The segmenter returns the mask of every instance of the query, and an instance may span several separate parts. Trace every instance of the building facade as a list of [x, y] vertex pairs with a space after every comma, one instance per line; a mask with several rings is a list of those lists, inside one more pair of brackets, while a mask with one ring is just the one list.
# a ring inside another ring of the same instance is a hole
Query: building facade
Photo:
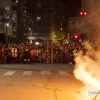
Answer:
[[1, 15], [0, 13], [0, 33], [6, 34], [4, 35], [7, 37], [5, 38], [9, 40], [14, 34], [15, 36], [15, 34], [17, 30], [16, 26], [17, 24], [17, 8], [18, 0], [0, 0], [0, 9], [2, 13]]
[[60, 35], [62, 31], [65, 31], [66, 25], [65, 26], [66, 20], [66, 8], [65, 4], [61, 2], [57, 2], [56, 0], [25, 0], [26, 4], [26, 21], [27, 19], [26, 24], [29, 28], [30, 26], [30, 35], [34, 36], [34, 38], [40, 38], [44, 40], [50, 40], [54, 35], [55, 33], [55, 37], [53, 37], [57, 39], [59, 37], [59, 33]]

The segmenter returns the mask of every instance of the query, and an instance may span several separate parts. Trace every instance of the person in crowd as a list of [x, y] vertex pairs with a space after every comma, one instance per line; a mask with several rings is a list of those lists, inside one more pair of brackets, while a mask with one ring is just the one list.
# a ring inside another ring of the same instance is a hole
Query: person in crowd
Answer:
[[59, 51], [60, 51], [58, 46], [56, 46], [55, 51], [54, 60], [55, 58], [55, 63], [58, 63], [59, 59], [59, 55], [58, 57], [59, 53]]
[[30, 58], [32, 63], [35, 62], [35, 52], [34, 48], [31, 48], [30, 54]]
[[50, 54], [51, 63], [54, 63], [54, 51], [55, 50], [51, 49]]
[[48, 46], [46, 49], [46, 63], [50, 63], [50, 52]]
[[44, 63], [46, 62], [46, 52], [45, 48], [42, 48], [41, 53], [41, 62]]
[[39, 63], [39, 49], [37, 48], [36, 47], [34, 52], [35, 58], [35, 62], [38, 63]]
[[6, 63], [7, 59], [7, 47], [4, 45], [2, 48], [2, 63]]
[[22, 44], [19, 48], [19, 54], [17, 55], [19, 55], [18, 59], [20, 63], [24, 63], [24, 46]]
[[24, 49], [24, 63], [29, 63], [30, 61], [30, 53], [29, 46], [27, 44]]
[[7, 63], [10, 63], [11, 61], [11, 48], [12, 47], [8, 46], [7, 51]]
[[13, 64], [14, 63], [17, 62], [18, 53], [18, 49], [16, 44], [14, 44], [11, 49], [12, 59]]
[[39, 63], [41, 63], [41, 55], [42, 53], [41, 48], [39, 48]]

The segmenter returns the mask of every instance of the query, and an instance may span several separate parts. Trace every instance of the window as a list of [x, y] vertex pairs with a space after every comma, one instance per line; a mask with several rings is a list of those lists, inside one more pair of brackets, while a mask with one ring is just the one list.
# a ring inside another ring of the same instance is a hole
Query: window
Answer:
[[37, 20], [41, 20], [41, 17], [37, 17]]
[[12, 14], [12, 20], [16, 20], [17, 19], [17, 15], [16, 14]]
[[4, 15], [5, 20], [6, 19], [9, 19], [9, 15], [5, 14], [7, 15]]
[[9, 10], [9, 6], [5, 6], [5, 10]]
[[38, 3], [37, 6], [39, 8], [41, 8], [41, 3]]
[[18, 0], [15, 1], [18, 2]]
[[12, 6], [12, 10], [17, 10], [17, 6]]
[[9, 27], [9, 23], [5, 23], [5, 27]]
[[12, 23], [12, 27], [16, 27], [18, 25], [16, 23]]

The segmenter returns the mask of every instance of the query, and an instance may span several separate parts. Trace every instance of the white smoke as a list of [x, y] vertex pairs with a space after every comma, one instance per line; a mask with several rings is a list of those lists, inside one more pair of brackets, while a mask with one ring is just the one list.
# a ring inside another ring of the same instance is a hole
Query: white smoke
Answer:
[[85, 44], [87, 49], [87, 52], [84, 56], [82, 51], [81, 51], [76, 54], [75, 55], [75, 63], [76, 61], [75, 67], [74, 74], [77, 79], [83, 82], [84, 86], [85, 87], [81, 89], [80, 92], [81, 93], [79, 97], [78, 95], [77, 98], [79, 100], [93, 100], [93, 97], [96, 95], [90, 96], [88, 95], [88, 91], [91, 90], [96, 89], [94, 90], [98, 90], [99, 89], [100, 91], [100, 79], [99, 75], [100, 71], [100, 65], [99, 67], [100, 63], [100, 51], [98, 47], [98, 50], [96, 50], [88, 43], [87, 43]]
[[[93, 41], [91, 40], [96, 40], [98, 44], [97, 45], [98, 46], [96, 50], [94, 49], [96, 45], [95, 46], [95, 44], [91, 46], [91, 44], [86, 42], [85, 45], [86, 50], [87, 48], [87, 53], [84, 55], [82, 51], [81, 51], [76, 54], [75, 55], [75, 63], [76, 61], [75, 67], [74, 74], [76, 78], [77, 79], [83, 82], [84, 85], [85, 86], [80, 89], [80, 95], [77, 95], [77, 100], [100, 100], [100, 93], [99, 96], [95, 97], [96, 94], [92, 96], [89, 96], [88, 93], [89, 90], [97, 90], [99, 89], [100, 91], [100, 75], [99, 77], [100, 69], [100, 45], [99, 47], [100, 43], [100, 0], [90, 0], [92, 4], [91, 8], [91, 12], [87, 14], [87, 16], [83, 19], [85, 19], [84, 26], [84, 31], [85, 31], [88, 38], [88, 40]], [[88, 6], [90, 6], [89, 4]]]

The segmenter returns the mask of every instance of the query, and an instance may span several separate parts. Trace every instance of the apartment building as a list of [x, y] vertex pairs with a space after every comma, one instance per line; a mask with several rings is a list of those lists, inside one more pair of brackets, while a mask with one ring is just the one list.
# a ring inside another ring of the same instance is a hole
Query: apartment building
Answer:
[[44, 40], [50, 40], [50, 34], [54, 33], [55, 35], [56, 33], [56, 37], [59, 33], [60, 35], [62, 31], [65, 31], [66, 25], [66, 6], [63, 2], [59, 2], [56, 0], [25, 0], [26, 4], [26, 10], [25, 8], [26, 13], [26, 17], [27, 21], [26, 24], [29, 28], [30, 27], [31, 32], [30, 32], [31, 34], [29, 35], [33, 35], [35, 37], [40, 38]]
[[70, 38], [72, 38], [75, 33], [80, 34], [81, 34], [85, 33], [86, 29], [85, 31], [85, 25], [87, 24], [86, 17], [90, 14], [91, 14], [93, 8], [92, 5], [93, 0], [81, 0], [81, 5], [82, 3], [81, 9], [79, 13], [79, 18], [78, 16], [76, 17], [69, 17], [69, 30]]
[[[15, 34], [17, 30], [16, 28], [17, 22], [17, 8], [18, 0], [0, 0], [0, 9], [3, 13], [0, 15], [1, 21], [0, 19], [0, 24], [2, 27], [0, 29], [0, 33], [4, 33], [5, 35], [9, 37], [9, 36], [12, 37], [14, 33]], [[2, 29], [3, 27], [3, 31]]]

